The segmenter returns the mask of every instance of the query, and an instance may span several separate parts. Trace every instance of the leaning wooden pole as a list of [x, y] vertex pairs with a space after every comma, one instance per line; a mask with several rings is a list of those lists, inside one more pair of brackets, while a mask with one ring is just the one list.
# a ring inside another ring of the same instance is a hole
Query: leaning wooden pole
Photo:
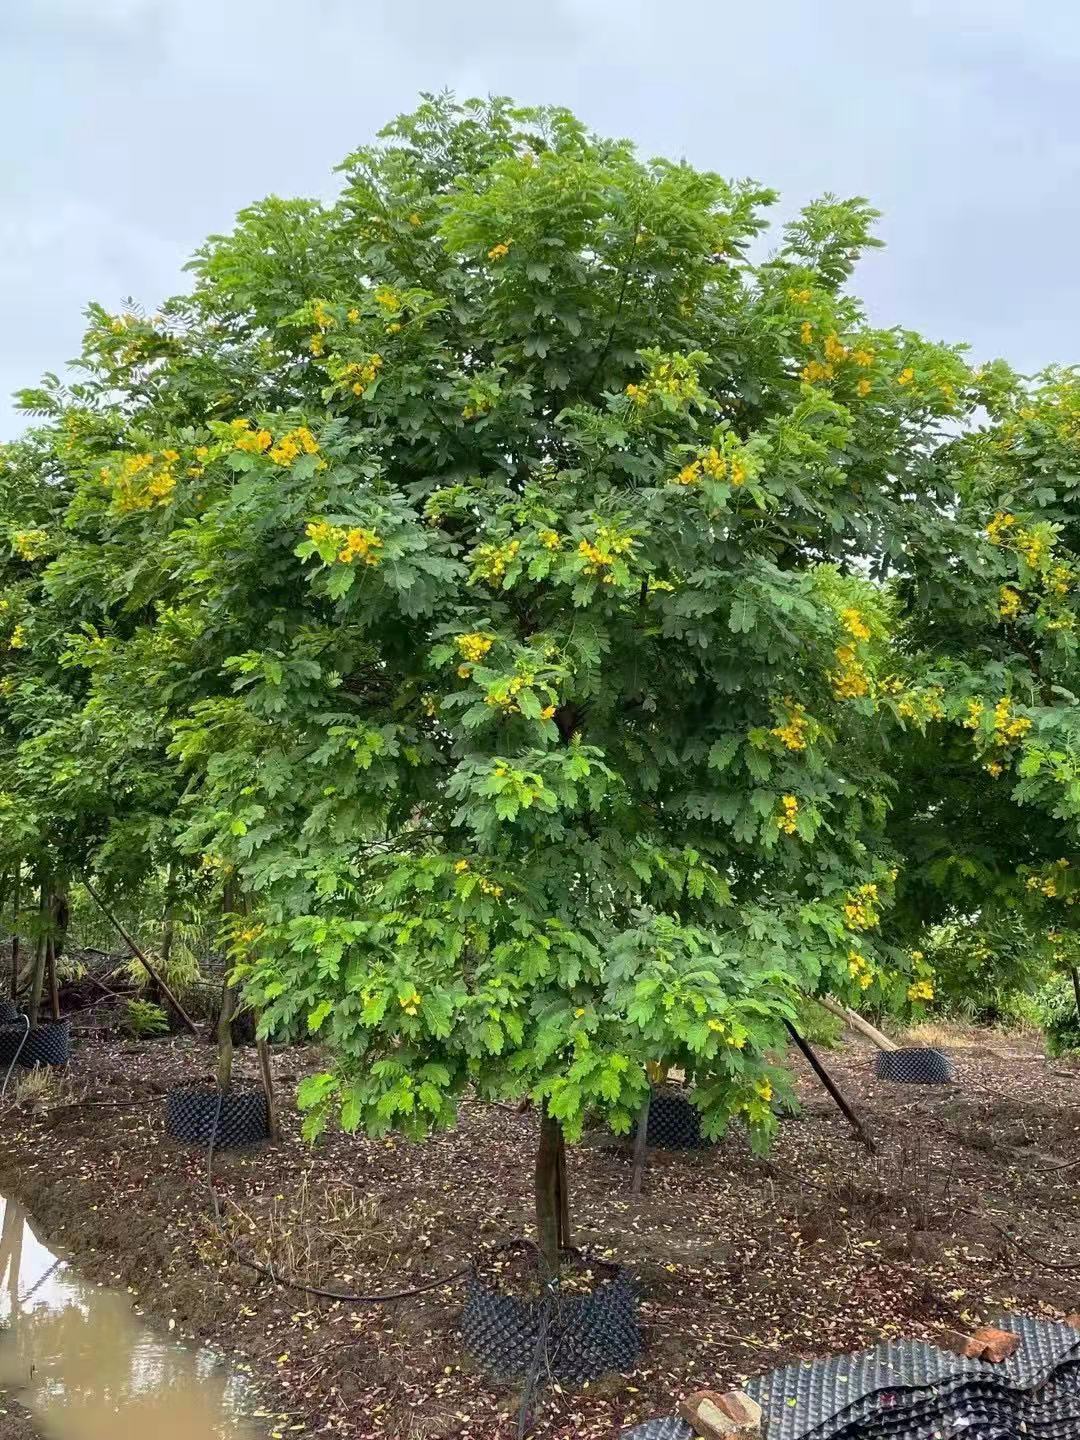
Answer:
[[276, 1101], [269, 1045], [267, 1038], [257, 1036], [256, 1045], [263, 1087], [267, 1105], [268, 1126], [271, 1142], [278, 1143], [281, 1138], [280, 1121]]
[[883, 1051], [894, 1051], [900, 1048], [896, 1043], [877, 1029], [850, 1007], [842, 1006], [828, 996], [814, 997], [820, 1005], [847, 1025], [860, 1033]]
[[784, 1022], [790, 1035], [817, 1077], [848, 1121], [861, 1144], [872, 1154], [876, 1153], [876, 1145], [858, 1117], [812, 1048], [789, 1021]]
[[83, 883], [88, 893], [160, 989], [191, 1033], [197, 1039], [202, 1039], [200, 1032], [175, 995], [119, 920], [108, 908], [97, 894], [87, 878], [83, 876]]

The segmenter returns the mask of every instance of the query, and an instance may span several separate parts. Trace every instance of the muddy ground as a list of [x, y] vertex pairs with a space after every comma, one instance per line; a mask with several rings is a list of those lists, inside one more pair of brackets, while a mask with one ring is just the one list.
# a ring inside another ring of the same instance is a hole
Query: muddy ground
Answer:
[[[873, 1080], [872, 1052], [853, 1042], [826, 1058], [878, 1141], [878, 1156], [867, 1156], [813, 1077], [800, 1075], [801, 1115], [785, 1120], [770, 1158], [755, 1159], [738, 1135], [701, 1154], [652, 1154], [640, 1204], [630, 1201], [630, 1155], [605, 1143], [574, 1148], [569, 1157], [575, 1239], [630, 1264], [640, 1281], [646, 1347], [635, 1373], [543, 1397], [533, 1433], [545, 1440], [613, 1440], [622, 1426], [671, 1410], [678, 1397], [699, 1386], [726, 1386], [797, 1357], [859, 1349], [882, 1338], [967, 1328], [1005, 1308], [1058, 1316], [1080, 1308], [1080, 1064], [1045, 1060], [1035, 1039], [969, 1034], [955, 1053], [959, 1083], [952, 1087], [894, 1086]], [[478, 1373], [461, 1352], [456, 1323], [462, 1296], [460, 1283], [391, 1306], [345, 1305], [281, 1289], [238, 1264], [209, 1220], [204, 1156], [165, 1137], [163, 1092], [210, 1076], [211, 1055], [192, 1041], [119, 1042], [87, 1039], [72, 1061], [65, 1105], [48, 1109], [7, 1109], [0, 1124], [0, 1188], [23, 1201], [48, 1239], [66, 1248], [94, 1278], [134, 1290], [138, 1307], [175, 1333], [219, 1345], [261, 1388], [267, 1434], [489, 1440], [514, 1434], [518, 1396]], [[402, 1289], [456, 1269], [480, 1248], [528, 1231], [535, 1116], [468, 1104], [457, 1130], [424, 1144], [331, 1135], [312, 1151], [299, 1137], [299, 1117], [286, 1102], [281, 1146], [215, 1157], [214, 1181], [235, 1240], [309, 1282], [366, 1293]], [[286, 1096], [317, 1056], [300, 1050], [280, 1052], [273, 1062]], [[0, 1417], [3, 1440], [22, 1440], [21, 1419]], [[254, 1078], [254, 1054], [241, 1051], [239, 1070]]]

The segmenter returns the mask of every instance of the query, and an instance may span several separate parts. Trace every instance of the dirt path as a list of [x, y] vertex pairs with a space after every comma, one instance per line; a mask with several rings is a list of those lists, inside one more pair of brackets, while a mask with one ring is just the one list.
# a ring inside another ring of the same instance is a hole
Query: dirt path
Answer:
[[[641, 1281], [647, 1347], [636, 1373], [547, 1399], [535, 1433], [546, 1440], [612, 1440], [621, 1425], [671, 1409], [673, 1398], [702, 1385], [728, 1384], [799, 1356], [861, 1348], [883, 1337], [969, 1326], [1005, 1307], [1058, 1316], [1080, 1308], [1080, 1168], [1056, 1168], [1080, 1158], [1080, 1068], [1047, 1064], [1032, 1044], [995, 1036], [991, 1045], [956, 1051], [960, 1085], [946, 1089], [877, 1085], [869, 1052], [853, 1044], [828, 1060], [881, 1144], [876, 1161], [854, 1146], [845, 1123], [816, 1084], [800, 1076], [803, 1113], [785, 1121], [771, 1157], [757, 1160], [738, 1135], [696, 1155], [653, 1154], [640, 1207], [629, 1201], [629, 1154], [605, 1145], [579, 1147], [570, 1157], [576, 1238], [631, 1264]], [[204, 1158], [164, 1137], [162, 1093], [210, 1074], [208, 1053], [185, 1040], [144, 1044], [86, 1043], [71, 1064], [72, 1099], [139, 1102], [133, 1106], [81, 1106], [40, 1114], [7, 1111], [0, 1126], [0, 1186], [20, 1198], [52, 1240], [67, 1247], [96, 1279], [133, 1288], [140, 1307], [179, 1334], [218, 1344], [249, 1369], [265, 1396], [268, 1433], [489, 1440], [512, 1434], [516, 1396], [475, 1373], [461, 1353], [455, 1327], [462, 1291], [454, 1287], [391, 1306], [359, 1308], [321, 1301], [275, 1287], [235, 1263], [207, 1220]], [[481, 1246], [528, 1230], [534, 1117], [467, 1104], [458, 1129], [425, 1144], [332, 1135], [312, 1151], [299, 1139], [299, 1116], [285, 1106], [285, 1142], [274, 1150], [218, 1158], [215, 1179], [236, 1236], [294, 1274], [364, 1292], [402, 1288], [455, 1269]], [[316, 1059], [311, 1051], [289, 1051], [274, 1060], [287, 1090]], [[254, 1077], [254, 1055], [244, 1052], [239, 1068]]]

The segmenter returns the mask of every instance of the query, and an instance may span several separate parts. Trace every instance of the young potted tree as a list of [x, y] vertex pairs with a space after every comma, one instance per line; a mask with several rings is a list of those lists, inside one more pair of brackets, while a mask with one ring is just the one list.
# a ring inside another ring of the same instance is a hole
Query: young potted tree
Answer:
[[[626, 1277], [611, 1275], [551, 1312], [572, 1240], [566, 1149], [592, 1114], [627, 1135], [649, 1091], [648, 1065], [676, 1065], [687, 1074], [707, 1137], [736, 1120], [765, 1145], [794, 988], [856, 994], [898, 960], [875, 945], [877, 919], [894, 883], [878, 842], [887, 789], [880, 740], [884, 724], [921, 722], [937, 704], [886, 655], [887, 605], [849, 572], [907, 565], [911, 530], [935, 523], [922, 486], [937, 423], [961, 410], [969, 377], [961, 358], [908, 332], [872, 330], [845, 286], [874, 216], [862, 201], [815, 203], [787, 228], [774, 258], [756, 267], [745, 258], [772, 192], [663, 162], [641, 162], [628, 144], [593, 138], [567, 112], [432, 98], [350, 159], [336, 205], [267, 201], [197, 255], [195, 295], [165, 305], [154, 321], [94, 313], [85, 351], [88, 382], [117, 421], [113, 451], [82, 470], [71, 530], [88, 550], [106, 543], [111, 568], [155, 555], [138, 622], [93, 662], [101, 689], [117, 694], [137, 655], [142, 685], [170, 698], [175, 755], [188, 770], [186, 848], [234, 868], [263, 930], [236, 970], [267, 1031], [303, 1017], [331, 1062], [300, 1088], [311, 1135], [336, 1116], [347, 1129], [415, 1137], [454, 1123], [463, 1094], [536, 1103], [534, 1259], [476, 1276], [472, 1343], [491, 1366], [513, 1369], [541, 1333], [574, 1379], [631, 1359], [636, 1332]], [[482, 1310], [507, 1300], [516, 1316], [512, 1351], [485, 1342]], [[153, 386], [127, 357], [154, 354]]]

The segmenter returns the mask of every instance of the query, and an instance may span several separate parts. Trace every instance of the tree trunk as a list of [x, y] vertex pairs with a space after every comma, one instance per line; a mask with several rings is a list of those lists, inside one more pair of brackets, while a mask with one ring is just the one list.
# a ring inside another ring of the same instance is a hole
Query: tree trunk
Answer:
[[534, 1192], [537, 1235], [542, 1265], [548, 1278], [555, 1278], [559, 1272], [561, 1242], [569, 1244], [569, 1208], [565, 1160], [565, 1141], [559, 1121], [550, 1116], [546, 1103], [542, 1106], [540, 1136], [536, 1158]]
[[46, 958], [50, 1000], [51, 1017], [55, 1021], [61, 1020], [58, 981], [56, 943], [54, 938], [51, 934], [46, 937]]
[[634, 1144], [631, 1189], [631, 1197], [636, 1200], [641, 1195], [647, 1151], [647, 1140], [648, 1122], [651, 1105], [651, 1089], [639, 1112]]
[[47, 962], [47, 936], [46, 931], [47, 909], [47, 889], [42, 881], [39, 893], [39, 933], [36, 940], [35, 957], [31, 985], [31, 996], [28, 1014], [31, 1029], [37, 1029], [44, 987]]
[[218, 1057], [217, 1068], [217, 1081], [219, 1089], [222, 1093], [227, 1093], [231, 1084], [233, 1059], [233, 1046], [231, 1024], [235, 1009], [235, 994], [227, 979], [223, 986], [222, 999], [217, 1028]]
[[271, 1141], [277, 1143], [281, 1138], [280, 1122], [276, 1103], [269, 1045], [265, 1038], [257, 1037], [256, 1044], [264, 1093], [266, 1098], [269, 1129]]
[[1071, 966], [1071, 976], [1073, 987], [1075, 1004], [1078, 1022], [1080, 1022], [1080, 970], [1075, 966]]
[[13, 884], [12, 899], [11, 979], [11, 997], [13, 1001], [17, 999], [19, 987], [20, 957], [20, 937], [19, 933], [20, 911], [21, 862], [16, 865]]

